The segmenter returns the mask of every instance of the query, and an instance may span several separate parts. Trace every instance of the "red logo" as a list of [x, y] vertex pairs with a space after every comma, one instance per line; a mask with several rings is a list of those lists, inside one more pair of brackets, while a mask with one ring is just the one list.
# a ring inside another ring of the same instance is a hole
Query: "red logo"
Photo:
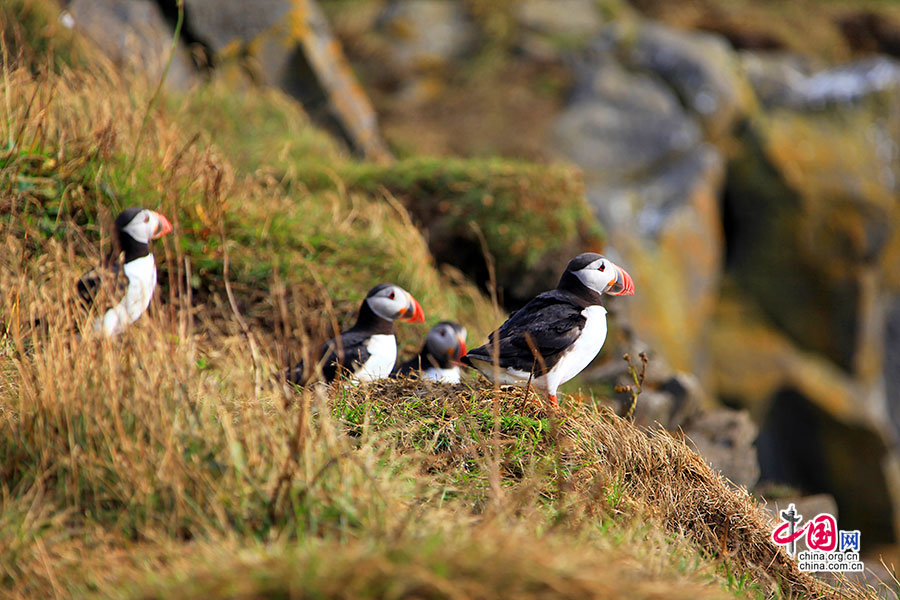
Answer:
[[792, 524], [789, 522], [784, 522], [773, 531], [772, 538], [775, 543], [779, 545], [786, 545], [800, 538], [806, 534], [808, 523], [798, 530], [789, 530]]
[[[860, 532], [856, 530], [838, 530], [837, 521], [833, 515], [826, 513], [820, 513], [810, 520], [803, 523], [803, 517], [797, 511], [794, 504], [790, 504], [787, 509], [780, 512], [781, 521], [772, 532], [771, 539], [776, 545], [783, 546], [792, 559], [796, 559], [799, 570], [803, 572], [862, 572], [866, 566], [859, 560], [860, 540]], [[797, 541], [805, 539], [806, 550], [798, 549]]]
[[837, 537], [838, 533], [836, 520], [831, 514], [823, 513], [816, 516], [812, 521], [807, 523], [807, 545], [810, 550], [819, 550], [829, 552], [834, 551], [837, 547]]

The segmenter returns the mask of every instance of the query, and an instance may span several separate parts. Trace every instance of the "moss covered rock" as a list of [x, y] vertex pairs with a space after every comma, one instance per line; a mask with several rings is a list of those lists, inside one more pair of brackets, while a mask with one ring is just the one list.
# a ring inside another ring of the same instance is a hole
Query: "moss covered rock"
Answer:
[[[429, 246], [438, 261], [454, 265], [484, 286], [489, 279], [486, 251], [496, 268], [496, 277], [507, 305], [516, 305], [555, 285], [567, 261], [577, 253], [600, 249], [602, 242], [602, 231], [584, 200], [581, 174], [571, 167], [538, 165], [511, 161], [416, 158], [404, 160], [387, 167], [358, 163], [346, 164], [337, 171], [340, 183], [352, 191], [361, 191], [373, 196], [389, 194], [399, 200], [425, 231]], [[333, 174], [321, 169], [311, 169], [297, 176], [313, 189], [333, 187], [338, 183]]]
[[823, 354], [848, 371], [874, 382], [880, 375], [879, 329], [883, 329], [877, 307], [887, 290], [896, 289], [900, 259], [900, 208], [896, 200], [899, 171], [895, 147], [900, 137], [900, 93], [885, 90], [849, 100], [832, 99], [823, 105], [779, 106], [751, 120], [742, 131], [740, 150], [730, 162], [725, 206], [729, 232], [729, 264], [739, 284], [762, 306], [773, 322], [803, 348]]
[[717, 35], [696, 31], [684, 31], [651, 22], [640, 22], [633, 24], [617, 24], [606, 29], [594, 46], [611, 49], [619, 62], [633, 71], [648, 73], [654, 78], [662, 81], [677, 95], [681, 104], [699, 120], [708, 138], [717, 139], [729, 133], [734, 121], [753, 107], [755, 99], [742, 71], [737, 57], [725, 39]]
[[[158, 80], [164, 73], [173, 39], [173, 32], [158, 3], [151, 0], [74, 0], [67, 5], [68, 16], [77, 28], [89, 38], [118, 66], [146, 74], [149, 79]], [[184, 89], [199, 81], [199, 74], [195, 69], [185, 44], [178, 43], [171, 58], [166, 81], [170, 87]]]

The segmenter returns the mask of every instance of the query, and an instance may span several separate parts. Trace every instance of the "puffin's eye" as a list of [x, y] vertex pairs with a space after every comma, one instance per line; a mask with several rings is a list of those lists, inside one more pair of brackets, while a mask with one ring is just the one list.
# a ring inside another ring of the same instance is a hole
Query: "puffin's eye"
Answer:
[[147, 214], [146, 216], [145, 214], [144, 221], [145, 223], [149, 222], [149, 214]]
[[602, 272], [605, 271], [605, 267], [606, 267], [605, 263], [600, 263], [599, 267], [598, 265], [598, 270]]
[[391, 291], [389, 295], [389, 299], [393, 300], [394, 298], [395, 300], [395, 292]]

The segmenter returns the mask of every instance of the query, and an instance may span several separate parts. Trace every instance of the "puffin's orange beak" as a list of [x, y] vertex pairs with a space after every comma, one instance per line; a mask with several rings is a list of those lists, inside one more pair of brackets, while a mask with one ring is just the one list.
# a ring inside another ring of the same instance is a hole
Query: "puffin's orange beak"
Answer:
[[633, 295], [635, 290], [633, 281], [630, 275], [623, 269], [616, 265], [612, 265], [616, 271], [616, 279], [610, 288], [606, 293], [614, 296]]
[[156, 229], [153, 234], [151, 239], [157, 239], [173, 231], [173, 228], [170, 222], [161, 213], [154, 212], [153, 214], [157, 217], [158, 221], [158, 225]]
[[461, 358], [467, 354], [467, 348], [465, 340], [463, 336], [458, 336], [459, 345], [457, 354], [455, 358], [456, 362], [459, 362]]
[[400, 311], [401, 320], [412, 323], [425, 323], [425, 317], [424, 312], [421, 306], [415, 298], [408, 294], [409, 302], [408, 306]]

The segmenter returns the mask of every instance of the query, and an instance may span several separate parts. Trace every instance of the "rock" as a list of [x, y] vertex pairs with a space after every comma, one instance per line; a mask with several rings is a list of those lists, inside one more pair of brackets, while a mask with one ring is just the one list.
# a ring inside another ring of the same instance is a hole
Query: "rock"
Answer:
[[879, 418], [875, 391], [867, 389], [821, 356], [798, 349], [785, 335], [769, 325], [758, 311], [751, 309], [748, 300], [735, 290], [726, 290], [718, 304], [712, 322], [710, 341], [714, 375], [712, 390], [716, 396], [749, 409], [757, 422], [763, 422], [772, 398], [783, 388], [794, 389], [831, 417], [849, 425], [867, 425]]
[[388, 58], [394, 68], [407, 73], [413, 73], [443, 68], [450, 60], [460, 57], [472, 50], [477, 38], [476, 28], [464, 10], [463, 3], [449, 0], [393, 0], [387, 6], [378, 21], [378, 27], [388, 41]]
[[882, 57], [874, 57], [813, 74], [801, 83], [800, 92], [806, 106], [821, 107], [830, 104], [838, 104], [855, 102], [877, 92], [900, 87], [900, 66], [896, 61]]
[[[642, 368], [639, 356], [643, 351], [648, 357], [642, 389], [634, 406], [633, 420], [636, 425], [646, 427], [660, 425], [670, 431], [676, 431], [702, 411], [714, 407], [714, 402], [701, 384], [698, 378], [692, 374], [673, 370], [659, 354], [649, 348], [643, 340], [637, 339], [626, 330], [621, 332], [626, 340], [623, 346], [612, 352], [613, 356], [627, 353], [632, 357], [632, 364], [637, 370]], [[625, 360], [612, 360], [586, 369], [580, 376], [582, 381], [610, 389], [635, 385]], [[621, 416], [626, 416], [632, 405], [632, 393], [627, 391], [614, 393], [615, 411]], [[608, 338], [608, 344], [616, 340]]]
[[[711, 406], [711, 401], [695, 376], [681, 372], [676, 372], [660, 381], [647, 381], [635, 404], [633, 419], [636, 426], [651, 427], [658, 424], [670, 431], [676, 431], [707, 407]], [[615, 397], [617, 401], [617, 413], [621, 416], [626, 415], [631, 405], [631, 395], [618, 393]], [[617, 379], [620, 385], [627, 385], [633, 382], [628, 374]]]
[[800, 350], [782, 334], [767, 324], [758, 313], [748, 308], [746, 297], [734, 299], [732, 291], [725, 295], [716, 313], [711, 338], [714, 363], [714, 393], [730, 403], [747, 408], [761, 426], [757, 443], [762, 481], [789, 485], [809, 493], [827, 492], [834, 495], [846, 520], [841, 523], [844, 528], [865, 530], [864, 535], [884, 541], [893, 539], [894, 498], [900, 498], [893, 465], [899, 464], [892, 433], [884, 414], [882, 393], [877, 386], [867, 387], [818, 355]]
[[514, 4], [514, 15], [518, 29], [517, 45], [519, 50], [530, 59], [545, 62], [560, 61], [571, 49], [585, 44], [604, 24], [605, 19], [601, 16], [598, 4], [592, 0], [525, 0]]
[[[729, 268], [745, 291], [761, 305], [774, 322], [804, 349], [818, 352], [870, 383], [881, 376], [878, 334], [883, 328], [877, 299], [888, 286], [900, 258], [900, 205], [896, 202], [900, 172], [897, 145], [900, 140], [900, 93], [884, 90], [869, 67], [862, 70], [867, 74], [851, 85], [838, 72], [827, 76], [812, 75], [783, 95], [791, 105], [774, 107], [766, 114], [751, 118], [740, 134], [741, 146], [730, 162], [724, 207], [729, 238]], [[864, 98], [857, 95], [867, 85], [880, 91]]]
[[701, 413], [684, 426], [684, 432], [689, 444], [703, 457], [712, 468], [737, 485], [749, 489], [755, 485], [760, 475], [760, 469], [754, 444], [757, 434], [757, 429], [747, 411], [739, 411], [728, 409], [720, 409]]
[[690, 373], [675, 372], [658, 384], [657, 388], [662, 392], [669, 394], [673, 399], [674, 408], [672, 421], [669, 429], [682, 426], [683, 422], [690, 419], [694, 415], [714, 405], [708, 393], [702, 386], [698, 378]]
[[736, 119], [752, 107], [753, 98], [736, 56], [724, 39], [717, 35], [682, 31], [647, 21], [636, 26], [618, 25], [608, 28], [596, 43], [600, 47], [607, 47], [623, 65], [633, 71], [643, 71], [665, 82], [687, 108], [698, 118], [709, 138], [716, 139], [728, 133]]
[[870, 53], [882, 53], [900, 57], [900, 22], [891, 15], [870, 10], [862, 10], [862, 11], [845, 14], [840, 18], [838, 23], [849, 44], [854, 50]]
[[745, 52], [740, 55], [741, 63], [750, 83], [765, 108], [821, 109], [828, 106], [855, 103], [873, 94], [893, 89], [900, 89], [900, 63], [880, 55], [835, 67], [827, 68], [809, 57], [783, 53], [759, 53]]
[[251, 4], [234, 0], [186, 0], [187, 21], [194, 35], [209, 45], [219, 62], [239, 58], [252, 73], [255, 81], [279, 87], [301, 101], [311, 117], [327, 125], [336, 125], [339, 132], [359, 152], [369, 159], [378, 162], [390, 162], [391, 156], [381, 137], [375, 113], [365, 93], [356, 80], [327, 21], [314, 0], [266, 0]]
[[609, 231], [610, 246], [616, 249], [642, 291], [622, 304], [629, 322], [638, 334], [667, 359], [674, 369], [694, 373], [706, 384], [709, 376], [708, 330], [717, 295], [723, 256], [723, 240], [718, 207], [718, 196], [724, 171], [723, 162], [717, 151], [704, 144], [678, 160], [662, 166], [645, 180], [625, 188], [621, 186], [601, 188], [588, 181], [588, 199]]
[[885, 465], [896, 458], [896, 453], [887, 446], [884, 439], [873, 426], [849, 425], [838, 421], [812, 404], [809, 397], [791, 388], [783, 388], [771, 400], [771, 407], [760, 430], [758, 445], [762, 480], [788, 484], [810, 493], [828, 492], [835, 497], [841, 514], [841, 527], [845, 529], [859, 529], [869, 544], [890, 543], [896, 539], [895, 522], [896, 510], [891, 485], [891, 474]]
[[404, 106], [414, 106], [437, 100], [445, 91], [454, 62], [473, 51], [479, 40], [479, 33], [463, 2], [448, 0], [392, 0], [380, 13], [375, 23], [377, 35], [370, 38], [368, 53], [378, 56], [378, 65], [371, 76], [380, 87], [396, 88], [396, 97]]
[[286, 21], [292, 7], [291, 0], [256, 0], [250, 9], [242, 0], [184, 0], [188, 25], [193, 33], [204, 40], [215, 53], [220, 54], [224, 52], [235, 42], [248, 43], [271, 28]]
[[[250, 71], [255, 82], [277, 86], [301, 101], [312, 118], [338, 130], [338, 134], [368, 159], [378, 162], [390, 162], [392, 158], [381, 137], [375, 113], [365, 93], [357, 82], [329, 25], [314, 0], [265, 0], [249, 3], [233, 0], [185, 0], [184, 36], [209, 48], [213, 65], [221, 66], [240, 62], [242, 71]], [[116, 62], [145, 70], [155, 77], [162, 73], [173, 34], [157, 4], [149, 0], [74, 0], [69, 6], [69, 17], [104, 49]], [[168, 84], [181, 88], [197, 77], [184, 48], [179, 47], [169, 73]]]
[[628, 72], [608, 55], [580, 64], [578, 79], [571, 101], [561, 114], [554, 131], [555, 146], [561, 153], [584, 169], [587, 173], [609, 180], [630, 181], [641, 177], [647, 170], [688, 150], [700, 143], [702, 135], [695, 122], [686, 115], [674, 94], [648, 75]]
[[558, 36], [575, 37], [583, 37], [592, 35], [598, 32], [603, 23], [596, 4], [593, 0], [523, 0], [514, 6], [516, 20], [519, 26], [530, 31]]
[[802, 84], [816, 69], [822, 66], [814, 57], [781, 52], [752, 52], [746, 51], [739, 54], [740, 63], [748, 81], [762, 106], [767, 109], [780, 106], [803, 105], [802, 93], [798, 91]]
[[[338, 121], [344, 134], [350, 139], [354, 147], [369, 160], [382, 164], [392, 162], [393, 158], [381, 136], [376, 114], [365, 92], [356, 79], [339, 43], [332, 32], [325, 17], [314, 0], [294, 0], [291, 22], [294, 33], [299, 39], [304, 63], [308, 64], [328, 98], [331, 113]], [[290, 92], [297, 82], [296, 78], [285, 83], [285, 89]]]
[[[143, 72], [152, 80], [158, 80], [163, 73], [172, 41], [173, 32], [156, 3], [150, 0], [73, 0], [67, 7], [65, 22], [75, 27], [89, 38], [117, 65]], [[179, 43], [167, 76], [167, 85], [181, 90], [199, 79], [185, 47]]]
[[[675, 409], [672, 395], [654, 390], [643, 390], [634, 406], [633, 421], [638, 427], [651, 427], [658, 423], [668, 430]], [[625, 394], [616, 394], [617, 403], [616, 412], [621, 416], [627, 416], [630, 409], [632, 400], [630, 394], [626, 399]]]
[[841, 508], [843, 528], [860, 528], [871, 541], [890, 541], [900, 496], [900, 458], [896, 450], [900, 428], [897, 424], [897, 298], [900, 287], [900, 206], [897, 202], [900, 167], [900, 66], [892, 60], [877, 56], [826, 70], [794, 57], [745, 55], [743, 61], [767, 111], [750, 119], [738, 138], [743, 142], [731, 161], [724, 206], [729, 242], [728, 267], [746, 302], [756, 303], [780, 334], [743, 324], [740, 334], [717, 323], [717, 380], [723, 393], [754, 407], [764, 425], [758, 442], [764, 478], [788, 481], [809, 491], [830, 491]]
[[887, 303], [887, 314], [885, 319], [884, 340], [884, 362], [885, 396], [888, 402], [888, 409], [897, 438], [900, 438], [900, 295], [894, 295]]

